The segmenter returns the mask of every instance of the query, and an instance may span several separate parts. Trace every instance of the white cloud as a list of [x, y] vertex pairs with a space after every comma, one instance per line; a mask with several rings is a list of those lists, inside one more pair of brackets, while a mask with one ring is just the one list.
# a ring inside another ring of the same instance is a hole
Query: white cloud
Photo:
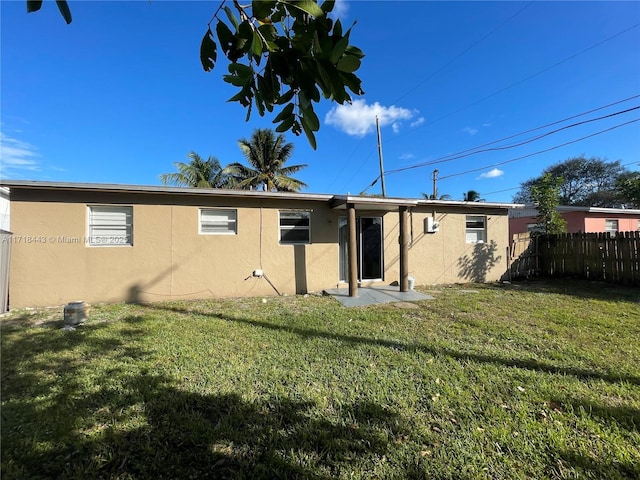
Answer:
[[15, 170], [40, 171], [40, 166], [36, 158], [40, 157], [35, 146], [12, 137], [8, 136], [0, 131], [0, 161], [2, 165], [3, 174]]
[[411, 153], [404, 153], [400, 155], [399, 159], [402, 160], [409, 160], [415, 158], [415, 155]]
[[396, 134], [402, 125], [401, 120], [410, 120], [419, 112], [395, 106], [386, 107], [381, 105], [377, 102], [368, 106], [365, 99], [354, 100], [351, 104], [338, 105], [333, 107], [325, 116], [325, 121], [328, 125], [332, 125], [341, 130], [349, 135], [361, 137], [375, 130], [376, 120], [376, 115], [379, 119], [381, 127], [391, 125]]
[[425, 118], [423, 117], [421, 117], [419, 118], [413, 122], [410, 123], [410, 127], [416, 127], [423, 124], [425, 122]]
[[347, 1], [345, 0], [336, 0], [332, 13], [334, 13], [337, 18], [344, 19], [347, 17], [349, 9], [349, 5]]
[[501, 176], [504, 175], [504, 171], [501, 170], [497, 168], [495, 168], [487, 172], [483, 173], [478, 177], [479, 179], [496, 178]]
[[473, 136], [474, 135], [478, 133], [478, 129], [470, 127], [466, 127], [462, 130], [467, 133], [468, 133]]

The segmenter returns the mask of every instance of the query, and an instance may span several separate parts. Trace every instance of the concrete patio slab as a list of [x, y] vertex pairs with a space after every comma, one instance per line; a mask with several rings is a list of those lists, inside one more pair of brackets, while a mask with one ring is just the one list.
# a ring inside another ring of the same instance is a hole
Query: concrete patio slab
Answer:
[[349, 297], [348, 288], [337, 288], [324, 290], [324, 294], [331, 295], [345, 307], [365, 306], [384, 303], [405, 302], [428, 300], [434, 299], [433, 296], [420, 293], [414, 290], [406, 292], [401, 292], [398, 286], [387, 286], [365, 287], [358, 287], [358, 297]]

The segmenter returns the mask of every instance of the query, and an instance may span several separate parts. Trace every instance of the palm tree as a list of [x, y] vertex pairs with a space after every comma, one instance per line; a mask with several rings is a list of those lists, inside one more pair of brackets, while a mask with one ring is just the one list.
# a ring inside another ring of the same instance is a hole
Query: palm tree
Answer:
[[243, 189], [258, 189], [261, 185], [264, 191], [272, 191], [295, 192], [308, 186], [303, 182], [290, 176], [306, 167], [306, 164], [283, 166], [291, 156], [295, 145], [285, 142], [285, 136], [281, 134], [276, 136], [272, 129], [256, 129], [249, 140], [243, 138], [238, 141], [238, 145], [250, 166], [246, 166], [240, 163], [232, 163], [224, 170], [235, 179], [235, 187]]
[[430, 200], [450, 200], [452, 199], [451, 195], [447, 194], [442, 194], [435, 198], [433, 194], [428, 194], [423, 192], [422, 194], [425, 199]]
[[160, 179], [164, 185], [173, 185], [197, 188], [228, 188], [233, 186], [233, 179], [226, 170], [222, 168], [218, 159], [212, 156], [205, 160], [196, 153], [192, 151], [186, 156], [190, 159], [190, 163], [177, 162], [173, 162], [178, 172], [172, 173], [167, 173], [160, 175]]
[[464, 193], [463, 196], [463, 201], [470, 202], [477, 202], [484, 201], [484, 199], [480, 198], [480, 193], [474, 190], [468, 190], [470, 191]]

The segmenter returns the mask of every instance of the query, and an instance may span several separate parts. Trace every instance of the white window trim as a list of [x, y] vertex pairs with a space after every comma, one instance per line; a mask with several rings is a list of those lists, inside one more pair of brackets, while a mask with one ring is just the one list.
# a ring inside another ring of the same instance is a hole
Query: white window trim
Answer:
[[[200, 207], [198, 214], [198, 233], [201, 235], [237, 235], [238, 229], [238, 214], [237, 209], [232, 208], [216, 207]], [[212, 211], [229, 212], [233, 212], [234, 229], [233, 231], [207, 232], [202, 230], [202, 213], [207, 210]]]
[[[89, 247], [93, 248], [114, 247], [132, 247], [134, 244], [134, 210], [132, 205], [108, 204], [88, 204], [86, 209], [87, 213], [86, 222], [87, 227], [86, 234], [86, 240], [85, 244]], [[106, 238], [101, 241], [95, 242], [93, 239], [98, 237], [93, 235], [92, 224], [92, 211], [97, 208], [105, 208], [130, 209], [131, 215], [131, 220], [130, 224], [126, 224], [127, 237], [115, 236]], [[120, 241], [124, 238], [128, 238], [128, 242]]]
[[[483, 215], [465, 215], [465, 243], [470, 244], [487, 243], [487, 217]], [[484, 224], [483, 228], [471, 228], [467, 227], [467, 219], [470, 217], [482, 218]], [[468, 241], [467, 238], [468, 233], [473, 232], [479, 232], [481, 231], [484, 235], [484, 240], [480, 241]]]
[[[278, 240], [280, 245], [304, 245], [311, 244], [311, 216], [312, 210], [288, 209], [283, 209], [278, 211]], [[308, 215], [309, 223], [308, 227], [283, 227], [281, 224], [281, 213], [304, 213]], [[308, 241], [297, 241], [293, 242], [289, 241], [282, 241], [282, 230], [308, 230]]]
[[[605, 219], [605, 232], [613, 233], [617, 233], [619, 230], [619, 220], [617, 219]], [[615, 230], [613, 230], [609, 229], [607, 223], [610, 222], [615, 222], [616, 227]]]

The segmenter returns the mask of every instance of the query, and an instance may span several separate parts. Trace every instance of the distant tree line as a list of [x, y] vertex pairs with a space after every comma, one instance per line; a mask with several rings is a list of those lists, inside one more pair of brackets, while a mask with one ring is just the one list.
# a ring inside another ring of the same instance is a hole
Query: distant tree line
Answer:
[[557, 183], [559, 205], [568, 205], [619, 208], [640, 208], [640, 172], [631, 172], [621, 165], [620, 161], [609, 162], [597, 157], [586, 158], [585, 156], [578, 156], [552, 165], [543, 170], [542, 174], [538, 177], [530, 179], [522, 183], [520, 191], [514, 196], [513, 201], [519, 203], [535, 203], [534, 192], [536, 187], [552, 180]]

